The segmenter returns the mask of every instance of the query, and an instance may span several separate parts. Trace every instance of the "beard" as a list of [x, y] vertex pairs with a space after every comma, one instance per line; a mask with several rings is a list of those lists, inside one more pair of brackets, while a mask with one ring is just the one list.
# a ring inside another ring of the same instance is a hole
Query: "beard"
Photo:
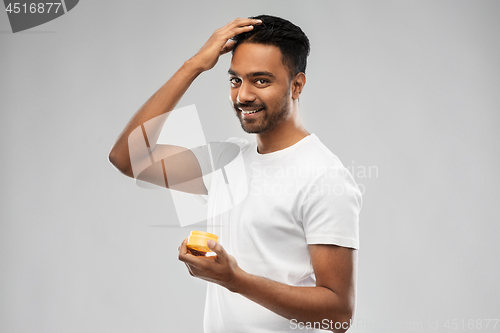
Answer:
[[[287, 93], [279, 100], [273, 103], [270, 113], [266, 104], [246, 103], [248, 104], [240, 103], [234, 103], [233, 107], [240, 122], [242, 129], [246, 132], [252, 134], [262, 134], [271, 132], [280, 126], [287, 118], [291, 112], [290, 107], [289, 93]], [[239, 107], [252, 108], [256, 110], [262, 108], [264, 109], [258, 112], [261, 113], [257, 119], [243, 119]]]

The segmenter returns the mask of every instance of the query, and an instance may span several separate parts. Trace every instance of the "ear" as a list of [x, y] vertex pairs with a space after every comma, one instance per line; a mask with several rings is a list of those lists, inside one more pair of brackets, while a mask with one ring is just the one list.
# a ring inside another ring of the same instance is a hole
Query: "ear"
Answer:
[[305, 73], [301, 72], [296, 74], [292, 81], [291, 85], [292, 93], [292, 99], [296, 101], [299, 97], [306, 82], [306, 78]]

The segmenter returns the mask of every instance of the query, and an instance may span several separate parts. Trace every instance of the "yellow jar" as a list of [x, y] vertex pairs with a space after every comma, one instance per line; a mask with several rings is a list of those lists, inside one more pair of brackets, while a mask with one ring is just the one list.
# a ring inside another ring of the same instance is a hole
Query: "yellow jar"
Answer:
[[216, 242], [218, 242], [218, 237], [217, 235], [202, 231], [192, 231], [187, 241], [187, 246], [189, 250], [194, 250], [193, 254], [203, 256], [207, 253], [213, 253], [208, 246], [208, 240], [211, 239]]

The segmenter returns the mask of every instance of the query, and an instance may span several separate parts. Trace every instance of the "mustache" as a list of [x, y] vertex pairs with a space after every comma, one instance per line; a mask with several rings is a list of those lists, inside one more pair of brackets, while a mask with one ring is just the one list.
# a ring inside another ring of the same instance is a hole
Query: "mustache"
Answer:
[[250, 108], [259, 109], [266, 108], [265, 104], [247, 103], [234, 103], [233, 105], [235, 109], [246, 108]]

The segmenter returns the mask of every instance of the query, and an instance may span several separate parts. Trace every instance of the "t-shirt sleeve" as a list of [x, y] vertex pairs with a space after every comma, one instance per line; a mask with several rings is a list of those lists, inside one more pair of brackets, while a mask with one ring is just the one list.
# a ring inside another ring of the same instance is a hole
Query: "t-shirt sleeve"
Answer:
[[359, 215], [362, 204], [362, 198], [360, 190], [351, 175], [345, 167], [331, 167], [319, 175], [308, 185], [302, 208], [302, 221], [306, 238], [307, 244], [334, 244], [340, 246], [359, 249]]

